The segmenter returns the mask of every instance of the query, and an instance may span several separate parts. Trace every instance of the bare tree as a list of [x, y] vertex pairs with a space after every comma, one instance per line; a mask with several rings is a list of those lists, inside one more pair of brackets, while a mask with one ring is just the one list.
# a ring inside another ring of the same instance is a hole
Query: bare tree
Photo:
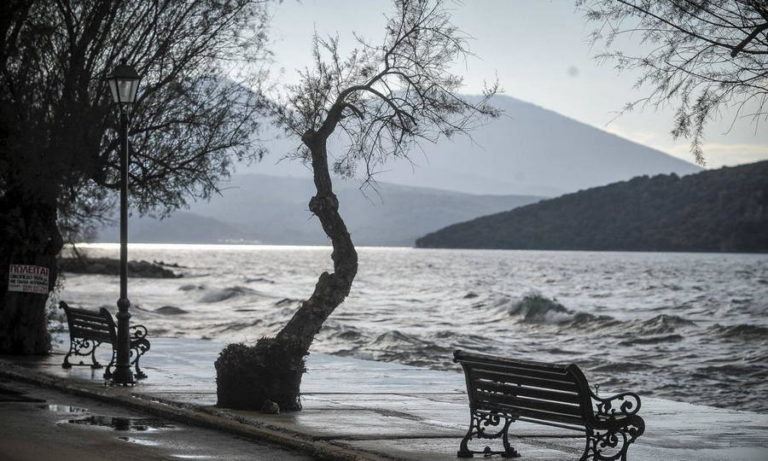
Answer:
[[[463, 80], [449, 71], [452, 63], [468, 54], [465, 36], [452, 24], [449, 12], [441, 0], [395, 0], [395, 14], [388, 18], [384, 43], [376, 46], [357, 36], [359, 46], [345, 58], [340, 55], [338, 38], [314, 38], [314, 63], [302, 72], [299, 84], [288, 87], [285, 99], [272, 107], [278, 124], [302, 141], [296, 153], [299, 158], [311, 164], [316, 192], [309, 202], [309, 209], [319, 220], [332, 245], [333, 273], [322, 272], [310, 298], [303, 302], [285, 327], [273, 338], [261, 338], [254, 347], [234, 343], [223, 350], [217, 362], [218, 406], [259, 410], [265, 403], [274, 402], [284, 411], [300, 410], [299, 388], [304, 366], [303, 359], [324, 322], [349, 294], [358, 268], [358, 259], [355, 247], [339, 212], [339, 203], [333, 191], [331, 171], [343, 176], [352, 176], [361, 165], [363, 181], [369, 181], [379, 165], [394, 157], [407, 157], [417, 143], [468, 132], [483, 116], [495, 116], [498, 112], [486, 103], [497, 89], [491, 88], [478, 100], [470, 102], [457, 95]], [[345, 149], [333, 155], [328, 152], [328, 140], [336, 132], [346, 141]]]
[[627, 104], [626, 110], [630, 110], [638, 104], [656, 107], [671, 103], [677, 107], [672, 133], [675, 138], [690, 139], [692, 152], [698, 163], [704, 164], [702, 145], [706, 124], [723, 109], [727, 108], [736, 110], [734, 122], [746, 117], [756, 124], [766, 119], [766, 103], [768, 99], [768, 2], [763, 0], [578, 0], [577, 4], [585, 10], [589, 19], [599, 25], [592, 38], [596, 42], [603, 42], [610, 48], [621, 35], [638, 36], [650, 51], [640, 56], [631, 56], [619, 51], [604, 53], [600, 58], [613, 60], [619, 70], [637, 69], [643, 72], [636, 86], [650, 88], [650, 93], [645, 99]]
[[144, 76], [139, 100], [132, 114], [130, 182], [131, 203], [141, 211], [157, 208], [165, 212], [183, 205], [189, 197], [206, 197], [216, 190], [216, 180], [227, 173], [233, 158], [257, 157], [260, 150], [250, 148], [250, 138], [257, 126], [255, 115], [264, 108], [261, 98], [248, 87], [258, 85], [258, 71], [239, 83], [228, 79], [230, 63], [254, 67], [262, 59], [266, 16], [265, 0], [190, 0], [182, 2], [171, 0], [128, 2], [108, 0], [9, 0], [0, 3], [0, 241], [0, 353], [45, 353], [49, 347], [45, 310], [46, 295], [8, 291], [9, 264], [33, 264], [50, 269], [49, 288], [55, 287], [57, 271], [55, 258], [62, 247], [61, 230], [69, 234], [102, 215], [119, 185], [117, 119], [105, 78], [123, 57]]

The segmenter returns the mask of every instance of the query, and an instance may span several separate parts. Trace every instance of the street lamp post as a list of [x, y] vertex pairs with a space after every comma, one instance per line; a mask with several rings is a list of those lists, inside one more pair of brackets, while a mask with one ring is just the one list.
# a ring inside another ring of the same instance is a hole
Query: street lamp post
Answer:
[[129, 329], [131, 316], [129, 312], [130, 303], [127, 293], [127, 231], [128, 209], [127, 194], [129, 154], [128, 141], [128, 106], [136, 101], [140, 77], [134, 68], [128, 65], [124, 58], [108, 78], [108, 81], [114, 102], [118, 104], [120, 115], [120, 280], [120, 297], [117, 303], [118, 308], [117, 319], [117, 349], [115, 370], [112, 376], [112, 383], [126, 385], [135, 383], [134, 375], [130, 368], [130, 340]]

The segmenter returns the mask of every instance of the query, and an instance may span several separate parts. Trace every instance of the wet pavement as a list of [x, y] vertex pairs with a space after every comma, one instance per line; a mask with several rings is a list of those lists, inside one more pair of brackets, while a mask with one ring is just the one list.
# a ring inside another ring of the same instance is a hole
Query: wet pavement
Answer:
[[108, 460], [112, 461], [133, 460], [296, 460], [309, 460], [313, 458], [279, 447], [258, 443], [214, 430], [195, 427], [99, 401], [15, 381], [0, 380], [0, 459], [7, 461], [69, 461]]
[[[100, 371], [87, 367], [61, 368], [61, 352], [42, 358], [20, 358], [0, 357], [0, 376], [56, 388], [139, 409], [144, 413], [170, 421], [182, 421], [284, 445], [324, 459], [363, 459], [453, 460], [468, 423], [468, 410], [463, 376], [459, 373], [428, 370], [408, 366], [317, 354], [309, 357], [302, 385], [304, 410], [296, 413], [272, 415], [215, 408], [216, 395], [214, 362], [224, 344], [203, 340], [157, 338], [152, 340], [152, 350], [141, 360], [148, 378], [132, 388], [104, 386]], [[768, 459], [768, 415], [694, 405], [643, 396], [642, 389], [631, 389], [639, 392], [643, 400], [640, 414], [646, 421], [646, 432], [629, 451], [629, 460], [740, 460], [759, 461]], [[558, 460], [579, 459], [584, 443], [583, 435], [554, 428], [518, 422], [512, 426], [512, 443], [522, 454], [521, 460]], [[126, 423], [140, 437], [150, 435], [160, 441], [171, 440], [175, 433], [149, 420], [138, 419]], [[121, 416], [100, 412], [76, 417], [84, 422], [67, 425], [94, 428], [89, 416]], [[625, 389], [601, 389], [601, 395]], [[97, 417], [93, 422], [114, 422]]]

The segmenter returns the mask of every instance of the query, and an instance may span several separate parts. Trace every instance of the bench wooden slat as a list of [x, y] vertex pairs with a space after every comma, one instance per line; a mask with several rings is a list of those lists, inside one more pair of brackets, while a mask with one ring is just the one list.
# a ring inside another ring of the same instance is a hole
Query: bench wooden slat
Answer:
[[583, 418], [574, 416], [556, 413], [551, 413], [539, 410], [515, 407], [494, 401], [480, 400], [485, 405], [487, 405], [486, 409], [499, 409], [509, 414], [514, 415], [523, 416], [528, 418], [546, 421], [552, 421], [569, 424], [577, 426], [584, 427], [584, 423]]
[[73, 331], [72, 332], [72, 336], [86, 339], [93, 340], [103, 343], [112, 343], [112, 338], [111, 334], [107, 333], [93, 331], [89, 330], [84, 330], [78, 329]]
[[579, 392], [575, 383], [558, 380], [552, 380], [522, 376], [511, 373], [505, 373], [494, 371], [489, 371], [473, 369], [470, 372], [473, 380], [478, 378], [485, 379], [507, 383], [519, 384], [547, 389], [552, 389], [573, 392]]
[[512, 384], [495, 382], [482, 379], [474, 380], [474, 384], [480, 388], [489, 390], [490, 391], [514, 394], [544, 400], [566, 403], [579, 404], [580, 400], [578, 393], [564, 392], [521, 386]]
[[83, 309], [70, 308], [68, 309], [71, 314], [75, 314], [75, 317], [98, 318], [103, 320], [104, 318], [100, 312]]
[[493, 364], [505, 366], [514, 366], [546, 371], [551, 370], [558, 370], [562, 372], [566, 372], [567, 366], [562, 364], [553, 364], [538, 362], [494, 356], [484, 354], [472, 353], [461, 351], [457, 351], [457, 360], [460, 360], [462, 363]]
[[513, 373], [520, 376], [526, 376], [550, 380], [558, 380], [572, 382], [573, 378], [569, 375], [566, 370], [539, 370], [520, 366], [512, 365], [508, 366], [469, 362], [467, 364], [474, 370], [498, 371], [504, 373]]
[[100, 332], [104, 333], [108, 333], [112, 331], [111, 325], [107, 324], [101, 324], [90, 322], [74, 321], [70, 324], [70, 328], [74, 330], [82, 330]]
[[101, 316], [100, 312], [92, 310], [80, 308], [68, 307], [68, 311], [79, 315], [94, 316]]
[[85, 317], [73, 316], [71, 320], [72, 323], [84, 323], [98, 325], [102, 325], [108, 327], [112, 325], [112, 322], [108, 321], [103, 317]]
[[88, 328], [93, 328], [101, 330], [112, 330], [112, 324], [105, 322], [98, 322], [94, 320], [84, 319], [73, 319], [69, 324], [76, 326], [82, 326]]
[[547, 401], [519, 397], [507, 394], [496, 394], [485, 391], [477, 390], [477, 398], [481, 401], [492, 401], [500, 403], [509, 407], [518, 408], [522, 408], [534, 410], [540, 410], [552, 413], [556, 413], [564, 415], [575, 416], [581, 420], [582, 416], [582, 412], [580, 406], [576, 405], [571, 405]]
[[75, 319], [69, 324], [72, 326], [77, 328], [81, 328], [97, 330], [102, 331], [111, 331], [113, 327], [109, 324], [90, 321], [84, 321], [80, 319]]

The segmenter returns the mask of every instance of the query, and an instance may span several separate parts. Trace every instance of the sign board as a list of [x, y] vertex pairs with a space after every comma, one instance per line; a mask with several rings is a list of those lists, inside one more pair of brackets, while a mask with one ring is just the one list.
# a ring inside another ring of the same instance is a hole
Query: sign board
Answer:
[[8, 291], [32, 293], [44, 294], [48, 294], [49, 290], [49, 269], [43, 266], [11, 264], [9, 267], [9, 276]]

